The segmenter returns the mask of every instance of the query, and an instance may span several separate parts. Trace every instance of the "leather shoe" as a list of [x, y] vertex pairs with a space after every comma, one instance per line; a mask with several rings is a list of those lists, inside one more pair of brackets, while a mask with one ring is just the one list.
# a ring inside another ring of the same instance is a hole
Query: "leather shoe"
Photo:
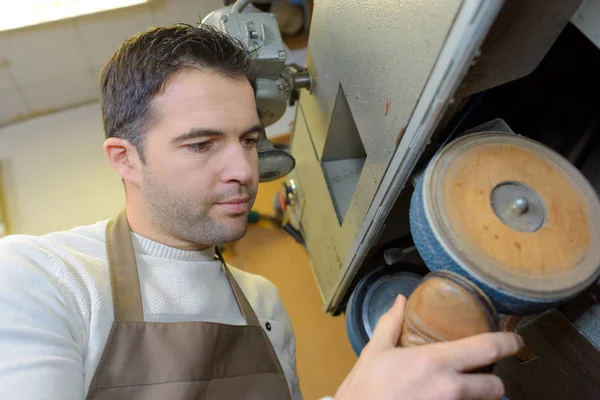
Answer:
[[455, 340], [487, 332], [497, 331], [499, 327], [499, 321], [497, 313], [492, 303], [486, 294], [473, 283], [460, 275], [447, 271], [436, 271], [425, 276], [419, 285], [408, 298], [405, 308], [405, 314], [404, 323], [399, 345], [403, 347], [408, 347], [437, 342]]

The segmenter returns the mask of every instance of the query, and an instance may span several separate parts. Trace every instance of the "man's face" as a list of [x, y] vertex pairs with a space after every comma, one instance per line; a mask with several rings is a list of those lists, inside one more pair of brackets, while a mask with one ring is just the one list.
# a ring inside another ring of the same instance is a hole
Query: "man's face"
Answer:
[[236, 80], [216, 73], [187, 69], [172, 77], [164, 92], [154, 99], [153, 105], [158, 114], [158, 121], [147, 133], [144, 145], [145, 162], [141, 187], [143, 199], [153, 226], [174, 238], [203, 246], [207, 246], [238, 240], [247, 232], [247, 217], [255, 199], [258, 186], [258, 157], [256, 143], [262, 128], [257, 114], [254, 93], [248, 80]]

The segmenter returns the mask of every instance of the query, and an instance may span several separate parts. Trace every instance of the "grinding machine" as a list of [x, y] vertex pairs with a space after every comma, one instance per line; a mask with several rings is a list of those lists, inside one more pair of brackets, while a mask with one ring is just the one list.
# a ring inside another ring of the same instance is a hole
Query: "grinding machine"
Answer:
[[[286, 221], [305, 245], [326, 314], [345, 316], [350, 343], [358, 354], [367, 343], [380, 316], [388, 310], [398, 292], [408, 296], [433, 274], [459, 277], [453, 281], [484, 299], [492, 330], [514, 330], [524, 336], [527, 351], [494, 365], [494, 372], [503, 378], [509, 399], [599, 399], [600, 392], [600, 200], [600, 0], [388, 0], [372, 1], [316, 0], [313, 8], [306, 65], [286, 64], [287, 53], [272, 14], [263, 13], [242, 1], [213, 13], [202, 22], [214, 25], [243, 41], [261, 62], [257, 93], [257, 106], [266, 126], [279, 118], [288, 106], [297, 107], [289, 152], [274, 148], [265, 138], [260, 150], [261, 181], [286, 176], [282, 189]], [[444, 316], [457, 326], [462, 323], [449, 312]]]

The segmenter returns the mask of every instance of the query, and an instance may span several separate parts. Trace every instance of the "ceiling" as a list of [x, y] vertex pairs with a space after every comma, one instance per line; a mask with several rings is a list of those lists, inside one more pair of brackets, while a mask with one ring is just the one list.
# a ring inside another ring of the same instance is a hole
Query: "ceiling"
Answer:
[[127, 37], [151, 26], [160, 26], [178, 22], [195, 23], [212, 11], [224, 5], [224, 0], [152, 0], [148, 3], [123, 9], [6, 32], [0, 32], [0, 126], [21, 120], [97, 100], [99, 91], [99, 75], [104, 64]]

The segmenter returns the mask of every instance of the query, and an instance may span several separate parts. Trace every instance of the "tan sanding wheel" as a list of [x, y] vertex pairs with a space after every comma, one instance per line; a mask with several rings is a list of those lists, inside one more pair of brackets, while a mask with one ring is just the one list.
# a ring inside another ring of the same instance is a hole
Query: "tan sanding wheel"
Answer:
[[549, 298], [578, 291], [596, 276], [600, 262], [600, 206], [595, 191], [579, 171], [559, 154], [536, 142], [517, 135], [494, 133], [480, 133], [460, 138], [443, 149], [434, 159], [425, 177], [424, 201], [433, 230], [455, 260], [472, 273], [497, 286], [509, 289], [518, 294]]

